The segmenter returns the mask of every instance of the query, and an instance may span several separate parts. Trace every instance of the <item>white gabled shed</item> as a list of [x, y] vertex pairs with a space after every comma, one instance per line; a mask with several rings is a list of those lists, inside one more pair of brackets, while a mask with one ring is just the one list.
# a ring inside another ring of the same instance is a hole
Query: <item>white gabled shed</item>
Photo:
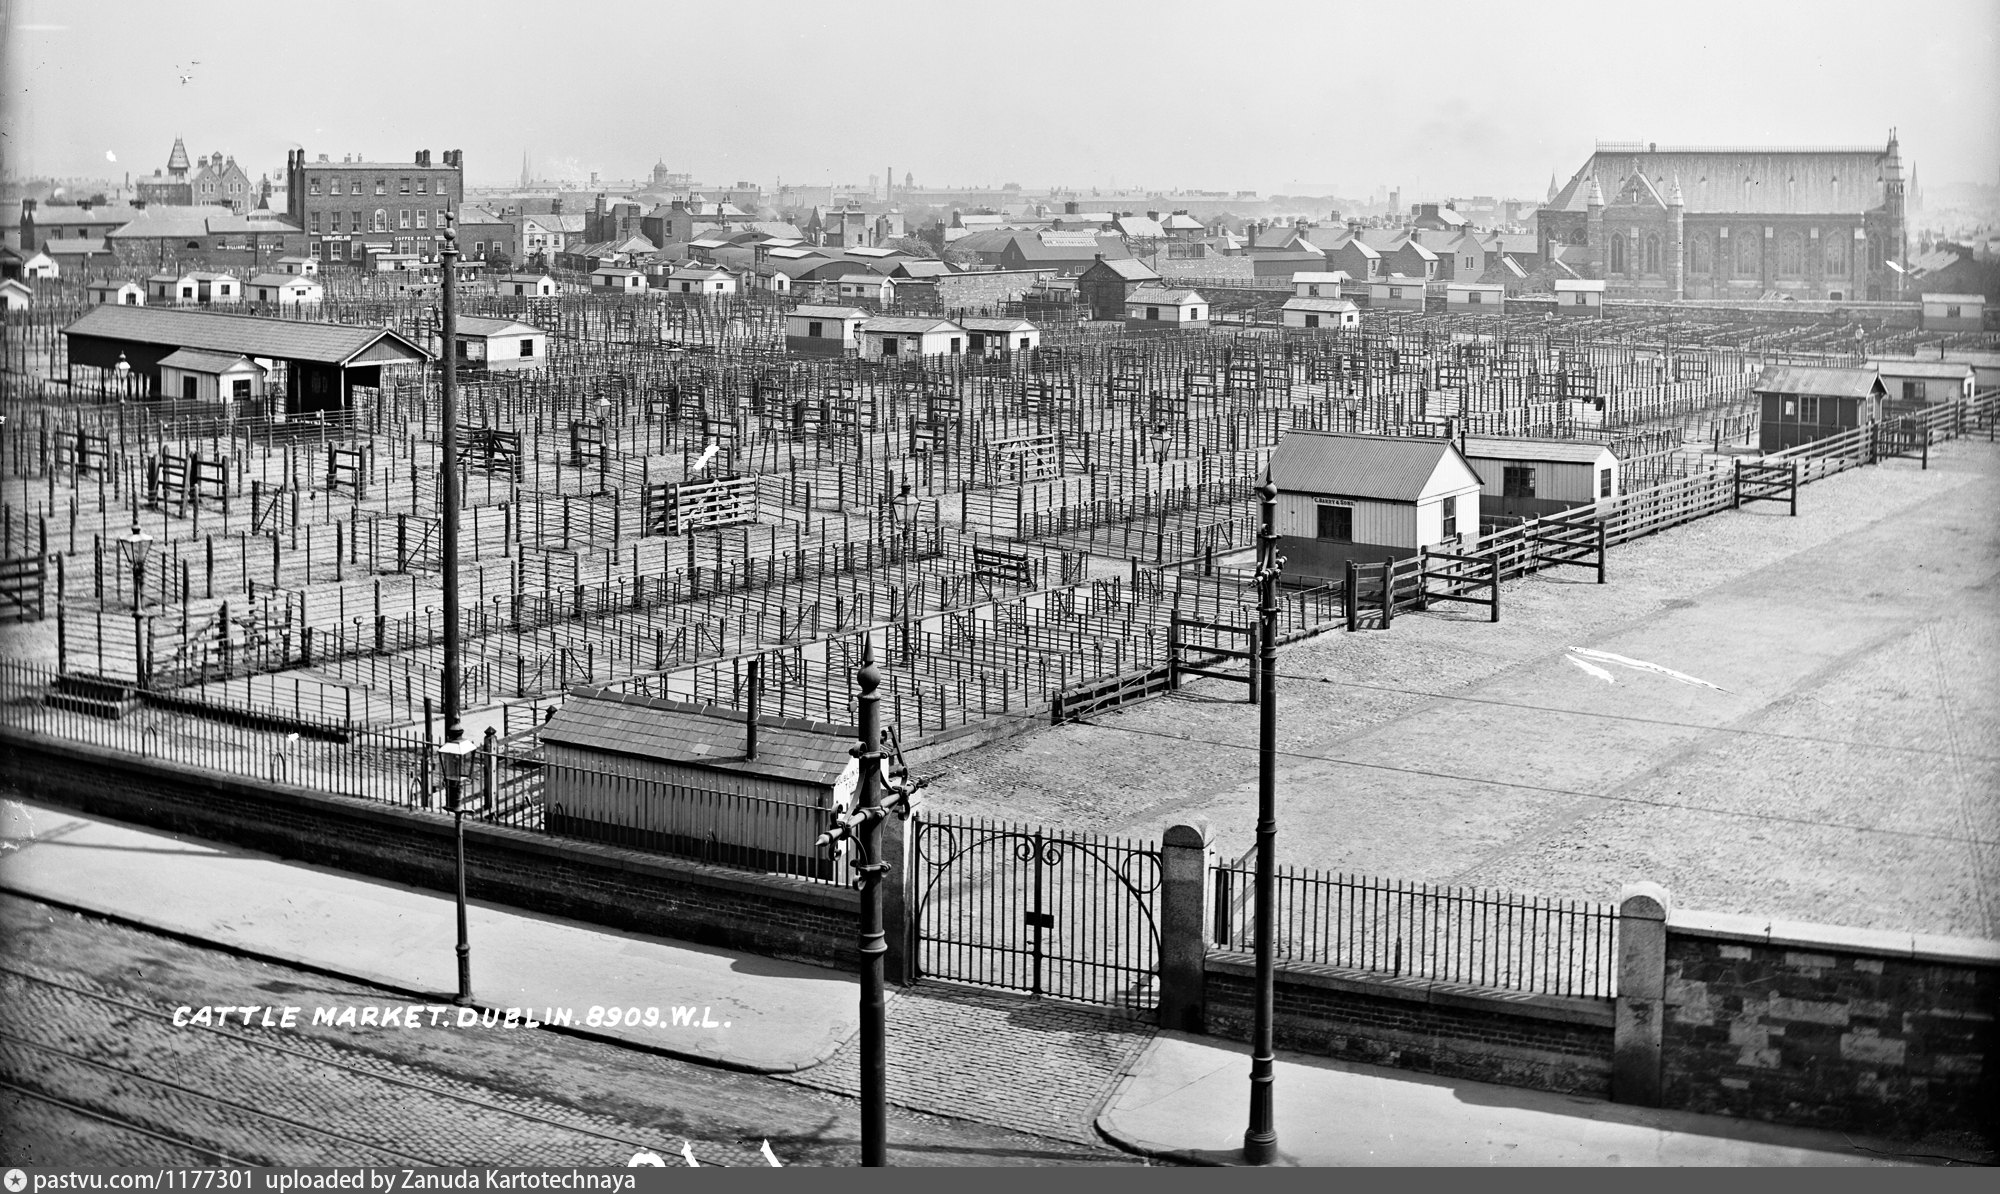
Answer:
[[1616, 497], [1622, 490], [1619, 460], [1605, 444], [1537, 439], [1466, 437], [1461, 449], [1481, 480], [1481, 507], [1486, 513], [1523, 517], [1534, 517], [1590, 505]]
[[1469, 548], [1479, 536], [1481, 479], [1453, 441], [1443, 438], [1410, 438], [1295, 431], [1284, 436], [1273, 453], [1268, 474], [1277, 487], [1277, 527], [1286, 580], [1309, 583], [1343, 578], [1347, 562], [1376, 563], [1414, 556], [1420, 547]]

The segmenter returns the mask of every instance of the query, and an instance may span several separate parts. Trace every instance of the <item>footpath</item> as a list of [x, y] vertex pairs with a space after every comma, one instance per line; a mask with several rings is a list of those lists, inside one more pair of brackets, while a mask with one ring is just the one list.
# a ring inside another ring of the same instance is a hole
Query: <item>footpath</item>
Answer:
[[[0, 890], [250, 956], [363, 981], [417, 1000], [447, 1004], [456, 988], [455, 903], [449, 896], [10, 799], [0, 805]], [[892, 998], [889, 1008], [891, 1102], [1033, 1131], [1073, 1139], [1091, 1123], [1112, 1142], [1143, 1155], [1192, 1163], [1235, 1164], [1247, 1113], [1249, 1059], [1241, 1044], [1148, 1029], [1090, 1010], [980, 991], [957, 998], [922, 985]], [[572, 1031], [674, 1056], [838, 1090], [853, 1090], [859, 980], [848, 974], [473, 902], [468, 911], [474, 1002], [480, 1009], [519, 1009], [536, 1020], [568, 1007]], [[1626, 1165], [1813, 1166], [1912, 1163], [1887, 1144], [1828, 1133], [1622, 1105], [1281, 1053], [1274, 1096], [1281, 1160], [1288, 1165]], [[591, 1026], [590, 1008], [661, 1008], [661, 1022]], [[1030, 1062], [1070, 1079], [1062, 1090], [1019, 1075]], [[935, 1038], [937, 1046], [912, 1053], [906, 1041]]]

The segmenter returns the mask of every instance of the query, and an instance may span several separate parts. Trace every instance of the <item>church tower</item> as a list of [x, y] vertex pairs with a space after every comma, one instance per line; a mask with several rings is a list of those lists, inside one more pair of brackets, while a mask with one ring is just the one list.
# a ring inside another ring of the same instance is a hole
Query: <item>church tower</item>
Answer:
[[1593, 175], [1590, 181], [1587, 196], [1586, 239], [1588, 274], [1594, 278], [1605, 278], [1605, 258], [1606, 246], [1604, 212], [1605, 201], [1597, 179]]
[[[1906, 194], [1897, 131], [1891, 128], [1883, 172], [1887, 223], [1883, 248], [1883, 259], [1905, 265], [1907, 255]], [[1894, 297], [1900, 298], [1903, 275], [1885, 270], [1894, 277]]]

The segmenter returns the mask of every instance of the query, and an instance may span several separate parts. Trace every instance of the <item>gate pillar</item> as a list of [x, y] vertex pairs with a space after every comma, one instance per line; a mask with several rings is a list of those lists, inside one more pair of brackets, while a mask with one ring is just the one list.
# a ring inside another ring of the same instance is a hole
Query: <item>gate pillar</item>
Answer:
[[1158, 914], [1159, 1028], [1201, 1034], [1205, 1029], [1205, 898], [1207, 887], [1207, 844], [1201, 830], [1184, 824], [1167, 828], [1160, 845], [1161, 881]]
[[888, 816], [880, 822], [880, 841], [881, 861], [887, 865], [881, 887], [886, 954], [884, 960], [886, 984], [908, 985], [915, 980], [911, 960], [914, 951], [916, 928], [911, 912], [910, 892], [914, 862], [910, 846], [911, 836], [909, 823], [902, 816]]

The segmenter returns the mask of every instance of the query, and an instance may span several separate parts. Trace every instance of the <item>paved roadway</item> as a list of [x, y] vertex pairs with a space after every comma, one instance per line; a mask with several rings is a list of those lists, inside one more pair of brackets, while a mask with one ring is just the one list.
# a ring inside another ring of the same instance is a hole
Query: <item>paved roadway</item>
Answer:
[[[685, 1144], [702, 1165], [760, 1165], [763, 1140], [786, 1165], [849, 1165], [858, 1162], [858, 1112], [839, 1082], [816, 1076], [816, 1084], [731, 1072], [546, 1031], [460, 1032], [445, 1028], [357, 1033], [334, 1028], [174, 1027], [171, 1010], [180, 1005], [407, 1004], [407, 998], [367, 986], [239, 957], [12, 896], [0, 896], [0, 1163], [120, 1166], [215, 1164], [623, 1165], [640, 1147], [677, 1160]], [[1103, 1146], [900, 1109], [892, 1110], [891, 1162], [900, 1165], [1131, 1164], [1137, 1159]]]

